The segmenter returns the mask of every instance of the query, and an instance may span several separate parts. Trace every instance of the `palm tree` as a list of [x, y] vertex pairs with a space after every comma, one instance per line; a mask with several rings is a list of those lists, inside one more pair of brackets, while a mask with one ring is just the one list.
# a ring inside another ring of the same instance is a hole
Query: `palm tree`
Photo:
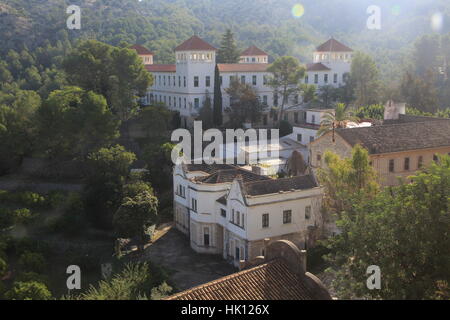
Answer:
[[346, 128], [348, 122], [356, 119], [349, 113], [346, 106], [342, 103], [338, 103], [335, 110], [326, 112], [322, 120], [320, 128], [318, 132], [318, 136], [330, 131], [333, 130], [333, 143], [334, 141], [334, 130], [337, 128]]

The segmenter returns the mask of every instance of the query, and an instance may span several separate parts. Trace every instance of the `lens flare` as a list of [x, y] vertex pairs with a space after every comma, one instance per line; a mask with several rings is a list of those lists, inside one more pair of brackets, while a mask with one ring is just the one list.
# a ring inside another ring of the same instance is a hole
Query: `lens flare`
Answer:
[[436, 13], [432, 15], [431, 20], [431, 27], [433, 31], [438, 32], [442, 30], [443, 28], [444, 21], [444, 17], [442, 13]]
[[293, 6], [292, 11], [292, 15], [296, 18], [301, 18], [304, 14], [305, 10], [303, 5], [301, 4], [297, 4]]
[[392, 7], [391, 10], [392, 15], [397, 16], [399, 16], [401, 12], [401, 7], [398, 5], [396, 5]]

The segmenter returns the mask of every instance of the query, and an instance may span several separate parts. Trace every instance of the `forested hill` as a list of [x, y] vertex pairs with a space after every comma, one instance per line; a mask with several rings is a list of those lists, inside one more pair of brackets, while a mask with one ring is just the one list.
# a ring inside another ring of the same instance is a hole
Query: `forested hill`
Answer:
[[[235, 33], [239, 46], [243, 48], [251, 44], [256, 44], [273, 56], [290, 55], [296, 56], [304, 62], [310, 59], [312, 48], [332, 35], [354, 48], [372, 54], [383, 70], [394, 70], [403, 63], [402, 58], [417, 38], [424, 34], [433, 32], [430, 27], [430, 16], [439, 11], [447, 18], [447, 23], [441, 32], [450, 32], [450, 2], [446, 0], [255, 0], [248, 1], [236, 0], [33, 0], [0, 0], [0, 52], [3, 57], [10, 48], [20, 52], [25, 46], [32, 50], [38, 46], [46, 46], [48, 41], [54, 46], [59, 40], [63, 43], [78, 38], [94, 38], [115, 45], [123, 41], [142, 44], [148, 47], [156, 53], [156, 62], [163, 63], [173, 62], [172, 48], [193, 34], [198, 34], [213, 44], [218, 45], [222, 34], [226, 28], [231, 28]], [[66, 7], [71, 4], [81, 5], [82, 11], [82, 30], [66, 30]], [[367, 7], [374, 4], [382, 8], [382, 30], [376, 31], [366, 29]], [[305, 11], [301, 18], [295, 18], [292, 13], [292, 8], [297, 3], [303, 3]]]

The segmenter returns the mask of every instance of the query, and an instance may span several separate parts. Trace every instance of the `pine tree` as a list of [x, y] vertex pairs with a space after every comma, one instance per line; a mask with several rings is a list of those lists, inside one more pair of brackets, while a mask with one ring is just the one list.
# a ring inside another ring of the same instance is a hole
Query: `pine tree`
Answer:
[[226, 32], [223, 36], [220, 49], [219, 48], [217, 59], [218, 63], [236, 63], [238, 62], [240, 57], [240, 53], [237, 48], [234, 38], [234, 35], [229, 28]]

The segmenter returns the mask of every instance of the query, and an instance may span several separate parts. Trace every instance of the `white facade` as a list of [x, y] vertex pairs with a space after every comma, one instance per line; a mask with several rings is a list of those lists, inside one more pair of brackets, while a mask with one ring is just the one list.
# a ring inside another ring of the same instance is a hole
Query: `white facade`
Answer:
[[[164, 103], [169, 109], [180, 112], [182, 120], [182, 126], [191, 127], [192, 123], [208, 96], [213, 102], [214, 96], [216, 57], [216, 49], [197, 37], [193, 37], [180, 46], [175, 51], [176, 65], [151, 65], [146, 68], [153, 74], [154, 82], [146, 97], [142, 100], [144, 104], [150, 104], [155, 102]], [[225, 89], [229, 87], [233, 78], [242, 83], [246, 83], [254, 87], [262, 103], [270, 107], [277, 103], [272, 90], [267, 84], [267, 80], [270, 75], [266, 70], [268, 66], [268, 56], [253, 56], [248, 58], [249, 62], [247, 63], [247, 56], [240, 64], [218, 64], [221, 83], [223, 103], [223, 110], [230, 107], [230, 98]]]
[[[305, 122], [302, 124], [298, 124], [293, 127], [293, 132], [288, 136], [293, 140], [298, 142], [304, 145], [307, 145], [313, 141], [318, 138], [318, 132], [325, 115], [329, 112], [334, 112], [334, 109], [308, 109], [304, 110], [306, 114], [305, 118]], [[309, 157], [306, 153], [305, 161]]]
[[268, 63], [268, 56], [266, 55], [242, 55], [240, 58], [240, 63]]
[[320, 87], [321, 86], [330, 85], [336, 87], [338, 87], [345, 84], [345, 80], [346, 74], [350, 73], [353, 54], [353, 50], [340, 43], [333, 39], [330, 39], [316, 50], [313, 54], [313, 63], [308, 65], [304, 82], [308, 84], [314, 84]]
[[[183, 127], [192, 127], [193, 122], [208, 96], [213, 102], [214, 96], [216, 57], [216, 49], [197, 37], [193, 37], [175, 49], [176, 65], [148, 65], [147, 69], [153, 74], [154, 82], [147, 95], [143, 100], [144, 105], [156, 102], [163, 103], [170, 109], [180, 113]], [[226, 91], [233, 80], [253, 86], [262, 103], [268, 108], [279, 106], [283, 100], [268, 84], [271, 74], [268, 70], [268, 55], [253, 46], [244, 52], [239, 63], [235, 64], [218, 64], [222, 95], [222, 104], [224, 112], [231, 104], [230, 98]], [[352, 50], [332, 39], [318, 48], [327, 48], [330, 43], [330, 49], [321, 49], [315, 52], [313, 59], [314, 63], [308, 65], [304, 82], [318, 86], [331, 85], [337, 87], [343, 85], [346, 74], [350, 72], [352, 54]], [[292, 97], [286, 106], [300, 104], [300, 97]], [[335, 51], [344, 49], [348, 51]]]
[[[235, 177], [224, 182], [208, 183], [195, 180], [195, 177], [208, 177], [209, 173], [202, 171], [187, 171], [183, 165], [174, 167], [174, 219], [178, 229], [188, 235], [192, 249], [200, 253], [218, 254], [238, 266], [240, 260], [250, 260], [262, 254], [263, 243], [265, 238], [270, 238], [274, 240], [287, 239], [297, 242], [304, 247], [311, 239], [309, 230], [318, 228], [322, 223], [320, 212], [321, 200], [321, 189], [315, 185], [310, 188], [250, 196], [244, 196], [243, 188], [248, 188], [246, 179], [257, 179], [257, 175], [246, 172], [242, 168]], [[267, 179], [248, 183], [278, 183], [277, 180]], [[222, 174], [230, 173], [230, 169], [225, 169]], [[247, 176], [240, 180], [239, 174]], [[292, 179], [304, 179], [302, 178], [288, 178]]]

